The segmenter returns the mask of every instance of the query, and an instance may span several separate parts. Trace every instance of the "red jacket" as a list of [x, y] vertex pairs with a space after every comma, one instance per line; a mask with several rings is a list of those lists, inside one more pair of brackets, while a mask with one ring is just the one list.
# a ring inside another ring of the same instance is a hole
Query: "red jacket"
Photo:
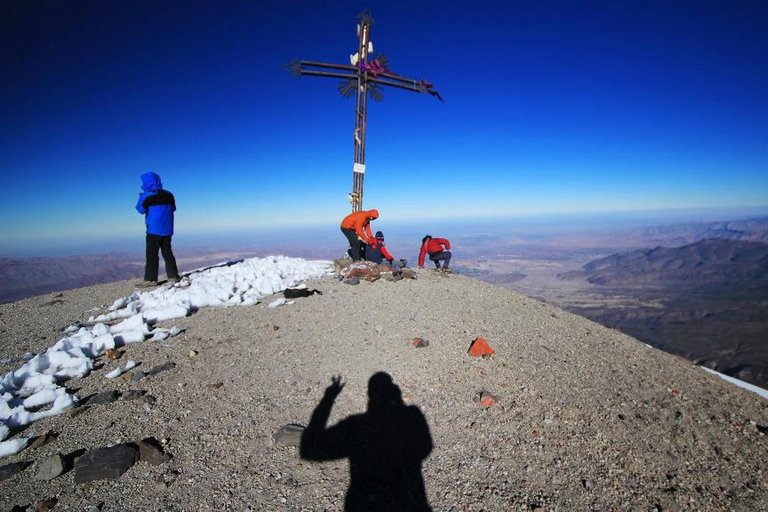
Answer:
[[425, 256], [427, 253], [431, 254], [440, 252], [444, 250], [450, 250], [451, 246], [449, 240], [444, 238], [429, 238], [421, 247], [419, 258], [419, 267], [423, 267], [424, 265]]
[[383, 259], [391, 263], [394, 259], [388, 251], [384, 243], [374, 238], [367, 246], [365, 252], [366, 260], [376, 263], [382, 263]]
[[378, 210], [373, 209], [368, 211], [360, 211], [354, 212], [346, 216], [342, 221], [340, 227], [343, 229], [353, 229], [356, 233], [358, 237], [368, 244], [373, 238], [370, 227], [370, 221], [378, 218], [379, 214]]

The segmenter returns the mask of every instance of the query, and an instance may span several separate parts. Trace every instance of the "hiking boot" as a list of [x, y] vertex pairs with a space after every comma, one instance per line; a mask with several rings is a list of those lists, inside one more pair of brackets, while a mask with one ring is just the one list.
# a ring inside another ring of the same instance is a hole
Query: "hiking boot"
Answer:
[[158, 285], [158, 283], [155, 279], [154, 281], [143, 280], [136, 285], [136, 287], [141, 288], [147, 288], [154, 287]]
[[178, 277], [174, 277], [172, 278], [168, 278], [167, 282], [170, 284], [174, 284], [179, 282], [180, 280], [180, 278]]

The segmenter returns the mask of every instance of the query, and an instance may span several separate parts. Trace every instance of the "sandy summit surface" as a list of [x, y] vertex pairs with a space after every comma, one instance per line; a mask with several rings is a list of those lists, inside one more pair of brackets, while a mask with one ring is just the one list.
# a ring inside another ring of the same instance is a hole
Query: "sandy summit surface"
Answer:
[[[277, 441], [273, 435], [289, 423], [307, 426], [333, 376], [340, 375], [344, 384], [330, 412], [329, 425], [366, 412], [369, 380], [378, 372], [387, 372], [398, 387], [409, 415], [423, 417], [429, 430], [426, 442], [415, 424], [394, 421], [361, 434], [346, 431], [364, 454], [362, 466], [388, 468], [354, 485], [359, 494], [385, 484], [394, 495], [406, 486], [391, 475], [399, 470], [393, 454], [426, 447], [428, 454], [407, 477], [425, 488], [429, 504], [435, 511], [558, 510], [768, 510], [768, 400], [731, 385], [684, 360], [655, 350], [632, 338], [546, 304], [464, 276], [421, 269], [416, 280], [362, 282], [354, 287], [330, 277], [306, 284], [323, 292], [274, 309], [266, 308], [273, 296], [254, 306], [201, 310], [190, 316], [161, 324], [185, 329], [177, 338], [126, 345], [119, 361], [100, 360], [101, 366], [86, 377], [66, 383], [82, 398], [104, 391], [118, 390], [119, 400], [36, 422], [26, 431], [55, 433], [46, 444], [0, 460], [0, 466], [27, 460], [30, 466], [0, 483], [0, 511], [29, 506], [54, 497], [54, 510], [88, 511], [305, 510], [342, 510], [350, 484], [349, 458], [319, 462], [302, 459], [298, 448]], [[44, 350], [62, 337], [61, 329], [103, 310], [116, 299], [133, 293], [133, 283], [123, 282], [75, 290], [0, 305], [0, 359]], [[154, 437], [173, 458], [156, 466], [140, 460], [119, 478], [76, 485], [72, 469], [51, 480], [37, 480], [43, 460], [57, 453], [70, 459], [89, 450]], [[175, 367], [134, 382], [131, 372], [113, 381], [103, 375], [128, 359], [136, 360], [141, 371], [172, 361]], [[481, 335], [496, 352], [488, 358], [474, 358], [467, 353], [472, 340]], [[128, 399], [131, 390], [144, 391], [156, 400]], [[490, 407], [476, 401], [483, 391], [496, 399]], [[321, 439], [315, 448], [332, 452], [333, 441]], [[399, 417], [393, 412], [376, 415], [376, 422]], [[428, 347], [414, 348], [413, 338], [428, 339]], [[20, 363], [1, 365], [3, 373], [19, 367]]]

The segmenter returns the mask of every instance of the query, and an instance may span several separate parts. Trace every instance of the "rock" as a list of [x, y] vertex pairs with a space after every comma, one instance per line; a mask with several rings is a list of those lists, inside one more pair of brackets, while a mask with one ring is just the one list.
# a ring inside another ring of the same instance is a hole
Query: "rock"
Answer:
[[64, 473], [65, 469], [65, 463], [61, 454], [56, 453], [56, 454], [49, 456], [38, 464], [38, 470], [35, 478], [38, 480], [43, 480], [45, 481], [54, 479]]
[[357, 277], [352, 277], [347, 279], [346, 279], [342, 282], [345, 284], [353, 285], [357, 285], [360, 283], [360, 279]]
[[486, 357], [491, 355], [495, 353], [495, 352], [482, 337], [477, 337], [472, 343], [468, 351], [469, 354], [474, 357]]
[[29, 446], [30, 449], [36, 449], [41, 447], [57, 437], [58, 435], [56, 432], [49, 430], [40, 435], [35, 437], [32, 441]]
[[147, 375], [155, 375], [161, 372], [175, 368], [176, 364], [172, 362], [167, 362], [162, 365], [158, 365], [153, 367], [147, 371]]
[[91, 407], [88, 405], [83, 405], [78, 407], [77, 407], [68, 411], [67, 414], [70, 418], [73, 418], [88, 410]]
[[148, 375], [144, 372], [140, 370], [139, 370], [132, 372], [131, 380], [132, 382], [136, 382], [141, 380]]
[[113, 361], [118, 359], [122, 356], [122, 352], [120, 352], [117, 350], [111, 349], [107, 349], [105, 353], [105, 357], [106, 356], [108, 360]]
[[301, 443], [301, 437], [306, 427], [298, 424], [289, 424], [280, 428], [273, 436], [276, 443], [287, 446], [293, 446], [298, 447]]
[[152, 406], [156, 403], [157, 399], [154, 396], [145, 394], [141, 396], [139, 400], [143, 404], [147, 404]]
[[48, 512], [52, 510], [55, 506], [58, 500], [55, 498], [48, 498], [39, 501], [36, 503], [35, 508], [37, 512]]
[[122, 395], [122, 399], [125, 400], [134, 400], [142, 398], [148, 392], [145, 390], [128, 390]]
[[377, 335], [382, 335], [384, 331], [384, 327], [381, 325], [376, 325], [375, 327], [375, 331]]
[[190, 350], [189, 353], [189, 357], [194, 357], [198, 355], [200, 353], [196, 350]]
[[486, 407], [490, 407], [494, 405], [497, 399], [497, 397], [486, 391], [481, 391], [475, 396], [474, 401], [479, 404]]
[[114, 402], [118, 399], [119, 395], [115, 389], [110, 391], [106, 391], [99, 393], [87, 400], [87, 403], [89, 406], [94, 405], [102, 405], [109, 404]]
[[208, 384], [206, 387], [209, 389], [218, 389], [222, 387], [223, 386], [223, 382], [215, 382], [217, 383]]
[[116, 479], [133, 466], [140, 458], [139, 448], [132, 444], [120, 444], [120, 445], [92, 450], [88, 452], [79, 459], [75, 467], [75, 474], [74, 481], [78, 484], [105, 479]]
[[34, 463], [31, 461], [22, 461], [14, 463], [8, 464], [0, 467], [0, 481], [3, 481], [21, 472], [28, 467]]
[[165, 463], [171, 459], [171, 455], [163, 451], [161, 443], [154, 438], [144, 438], [146, 439], [133, 443], [139, 448], [140, 456], [140, 461], [145, 462], [151, 465], [156, 466]]
[[412, 343], [413, 347], [418, 348], [424, 348], [429, 346], [429, 341], [423, 338], [417, 337], [412, 340]]
[[400, 275], [402, 278], [411, 279], [416, 279], [417, 277], [416, 273], [412, 269], [408, 268], [403, 268], [405, 269], [401, 269], [401, 271]]

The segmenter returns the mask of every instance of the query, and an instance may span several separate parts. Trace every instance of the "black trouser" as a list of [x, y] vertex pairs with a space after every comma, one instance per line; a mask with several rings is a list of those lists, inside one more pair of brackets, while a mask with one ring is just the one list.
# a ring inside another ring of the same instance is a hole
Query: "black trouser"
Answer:
[[342, 232], [348, 240], [351, 248], [350, 252], [350, 256], [353, 261], [357, 261], [361, 259], [361, 253], [362, 241], [358, 237], [354, 229], [346, 228], [341, 228]]
[[450, 262], [451, 256], [451, 251], [442, 251], [438, 252], [429, 254], [429, 259], [433, 261], [438, 269], [440, 265], [439, 261], [444, 260], [443, 268], [448, 268]]
[[175, 279], [179, 277], [176, 261], [172, 251], [171, 242], [171, 236], [165, 236], [155, 235], [146, 233], [146, 261], [144, 279], [146, 281], [158, 281], [158, 269], [159, 265], [158, 250], [161, 250], [165, 265], [166, 275], [168, 279]]

